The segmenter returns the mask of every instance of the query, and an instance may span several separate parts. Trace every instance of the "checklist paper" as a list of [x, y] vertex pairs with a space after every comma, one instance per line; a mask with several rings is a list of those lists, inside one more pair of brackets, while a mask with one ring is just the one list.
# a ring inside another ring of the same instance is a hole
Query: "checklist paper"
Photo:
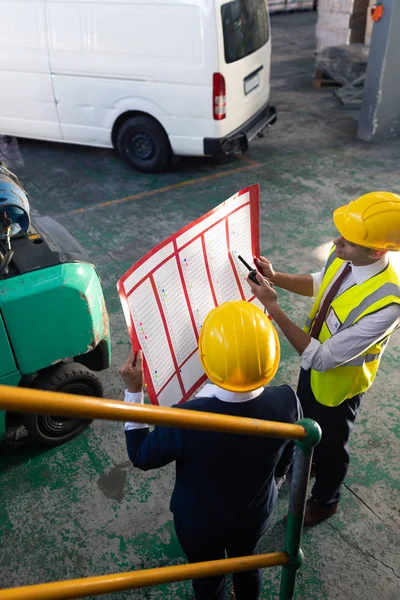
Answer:
[[130, 268], [117, 284], [119, 294], [134, 351], [142, 349], [144, 357], [145, 380], [150, 401], [154, 404], [169, 406], [188, 400], [195, 391], [206, 379], [199, 357], [198, 340], [204, 319], [213, 308], [225, 302], [242, 299], [259, 304], [246, 281], [249, 272], [238, 259], [239, 254], [254, 268], [253, 257], [259, 254], [259, 185], [254, 185], [239, 192], [206, 214], [182, 229], [149, 252]]

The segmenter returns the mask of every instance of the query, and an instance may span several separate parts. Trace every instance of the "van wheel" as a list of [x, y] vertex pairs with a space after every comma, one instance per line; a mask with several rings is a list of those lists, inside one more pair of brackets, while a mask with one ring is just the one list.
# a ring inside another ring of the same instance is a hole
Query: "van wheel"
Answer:
[[[91, 371], [78, 363], [63, 363], [38, 375], [30, 387], [50, 391], [97, 397], [102, 397], [103, 389], [100, 379]], [[22, 420], [29, 434], [35, 439], [46, 445], [54, 446], [62, 444], [83, 432], [92, 421], [51, 415], [31, 414], [23, 413]]]
[[169, 164], [172, 154], [170, 144], [167, 136], [160, 124], [156, 121], [148, 117], [142, 116], [137, 116], [129, 119], [122, 125], [118, 133], [116, 144], [118, 152], [125, 162], [138, 171], [145, 173], [159, 173]]

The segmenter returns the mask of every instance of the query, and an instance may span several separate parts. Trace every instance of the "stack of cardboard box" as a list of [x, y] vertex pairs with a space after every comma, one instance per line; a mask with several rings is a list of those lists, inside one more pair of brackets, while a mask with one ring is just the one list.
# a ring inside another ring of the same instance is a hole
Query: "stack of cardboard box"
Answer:
[[269, 10], [271, 14], [275, 12], [287, 12], [300, 9], [312, 9], [314, 6], [314, 0], [268, 0]]
[[317, 53], [327, 47], [338, 46], [354, 43], [364, 43], [367, 18], [367, 13], [370, 0], [319, 0], [318, 7], [318, 18], [316, 30], [316, 39]]
[[312, 9], [314, 5], [314, 0], [286, 0], [286, 11], [299, 10]]
[[286, 7], [286, 0], [268, 0], [269, 11], [271, 14], [275, 12], [284, 12]]

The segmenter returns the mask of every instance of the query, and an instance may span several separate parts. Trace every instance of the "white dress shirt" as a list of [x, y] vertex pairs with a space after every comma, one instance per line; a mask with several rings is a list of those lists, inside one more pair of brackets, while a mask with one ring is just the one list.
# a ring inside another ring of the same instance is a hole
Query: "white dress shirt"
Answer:
[[258, 397], [264, 390], [264, 387], [261, 387], [255, 390], [248, 392], [241, 393], [225, 390], [214, 384], [205, 384], [203, 388], [197, 393], [195, 397], [208, 398], [215, 397], [220, 400], [226, 402], [237, 403], [246, 402]]
[[[337, 333], [323, 343], [313, 338], [310, 343], [302, 354], [301, 367], [306, 370], [311, 368], [316, 371], [323, 372], [344, 364], [365, 352], [373, 344], [384, 338], [386, 334], [395, 329], [400, 323], [400, 305], [393, 304], [375, 313], [363, 317], [354, 325]], [[354, 284], [359, 285], [383, 270], [388, 264], [388, 256], [384, 255], [381, 259], [369, 265], [363, 266], [356, 266], [351, 264], [352, 269], [342, 283], [335, 297], [342, 293]], [[324, 267], [320, 272], [312, 274], [313, 280], [313, 295], [316, 296], [322, 282], [324, 271]], [[321, 307], [328, 291], [344, 269], [346, 262], [336, 274], [321, 299], [320, 305]]]
[[[132, 403], [143, 404], [144, 402], [144, 395], [143, 391], [135, 393], [129, 392], [126, 388], [125, 392], [125, 396], [124, 401], [128, 403]], [[125, 431], [131, 430], [148, 428], [150, 425], [143, 423], [129, 422], [125, 422]]]

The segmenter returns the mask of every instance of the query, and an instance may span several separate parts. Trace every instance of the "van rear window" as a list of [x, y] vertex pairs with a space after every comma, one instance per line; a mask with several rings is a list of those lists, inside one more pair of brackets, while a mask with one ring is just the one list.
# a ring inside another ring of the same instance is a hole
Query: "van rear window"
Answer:
[[269, 24], [266, 6], [266, 0], [234, 0], [221, 6], [221, 11], [224, 36], [224, 46], [226, 63], [232, 63], [241, 59], [254, 52], [266, 44], [269, 38]]

